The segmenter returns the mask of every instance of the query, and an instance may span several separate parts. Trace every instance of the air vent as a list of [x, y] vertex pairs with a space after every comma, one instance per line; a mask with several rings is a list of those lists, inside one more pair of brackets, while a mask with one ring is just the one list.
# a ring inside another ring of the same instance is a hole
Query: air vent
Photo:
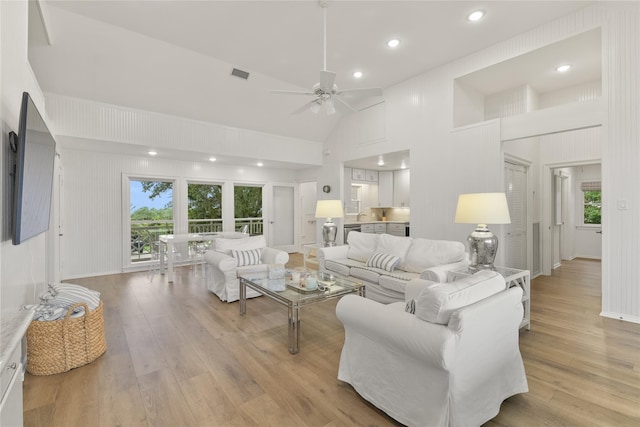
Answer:
[[233, 68], [231, 75], [247, 80], [249, 77], [250, 73], [236, 68]]

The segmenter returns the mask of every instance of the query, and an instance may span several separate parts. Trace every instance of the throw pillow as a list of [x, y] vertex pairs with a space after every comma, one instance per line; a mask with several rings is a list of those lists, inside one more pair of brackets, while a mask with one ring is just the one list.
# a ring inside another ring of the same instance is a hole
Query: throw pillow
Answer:
[[260, 264], [261, 260], [261, 249], [252, 249], [248, 250], [231, 250], [231, 255], [236, 261], [238, 267]]
[[372, 267], [382, 269], [386, 271], [391, 272], [395, 269], [400, 262], [401, 259], [398, 257], [393, 255], [382, 253], [375, 253], [370, 256], [366, 263], [366, 267]]
[[407, 302], [405, 307], [405, 311], [411, 314], [415, 314], [416, 305], [416, 301], [413, 299], [411, 299], [411, 300]]

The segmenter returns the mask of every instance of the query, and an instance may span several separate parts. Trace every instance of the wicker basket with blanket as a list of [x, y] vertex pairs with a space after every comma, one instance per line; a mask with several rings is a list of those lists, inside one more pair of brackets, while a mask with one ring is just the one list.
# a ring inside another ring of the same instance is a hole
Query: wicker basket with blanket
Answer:
[[[101, 300], [98, 307], [90, 311], [86, 303], [77, 303], [71, 306], [63, 319], [51, 321], [32, 321], [27, 331], [27, 371], [34, 375], [50, 375], [65, 372], [92, 362], [106, 351], [106, 343], [104, 331], [103, 304]], [[78, 306], [84, 306], [84, 315], [72, 319], [71, 315]]]

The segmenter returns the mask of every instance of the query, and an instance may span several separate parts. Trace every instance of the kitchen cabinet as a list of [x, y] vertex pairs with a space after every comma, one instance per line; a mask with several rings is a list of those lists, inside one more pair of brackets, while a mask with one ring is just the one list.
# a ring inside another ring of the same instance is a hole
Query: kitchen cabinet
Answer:
[[365, 223], [361, 225], [361, 232], [364, 233], [375, 233], [375, 225], [372, 223]]
[[378, 171], [366, 170], [365, 171], [365, 180], [369, 182], [378, 182], [378, 178], [379, 174]]
[[406, 224], [404, 223], [387, 223], [386, 226], [386, 233], [391, 235], [404, 237], [406, 234]]
[[378, 175], [378, 206], [383, 207], [389, 207], [393, 206], [393, 171], [381, 171]]
[[351, 176], [352, 180], [363, 181], [367, 180], [366, 179], [365, 169], [359, 169], [353, 168], [352, 170], [352, 174]]
[[374, 230], [375, 234], [385, 234], [387, 231], [387, 224], [383, 223], [375, 223], [374, 226]]
[[410, 207], [410, 169], [401, 169], [393, 172], [393, 207]]
[[353, 168], [351, 171], [351, 179], [355, 181], [371, 182], [378, 183], [378, 171], [361, 169]]

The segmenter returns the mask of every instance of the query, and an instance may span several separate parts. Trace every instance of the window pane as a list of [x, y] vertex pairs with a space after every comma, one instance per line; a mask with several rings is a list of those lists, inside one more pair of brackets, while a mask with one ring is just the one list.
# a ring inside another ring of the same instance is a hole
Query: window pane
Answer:
[[248, 186], [234, 186], [234, 207], [235, 227], [236, 231], [244, 231], [245, 227], [247, 232], [252, 235], [259, 235], [263, 234], [262, 199], [262, 187]]
[[152, 243], [158, 240], [159, 234], [173, 234], [173, 182], [130, 180], [131, 248], [131, 262], [147, 261], [151, 258]]
[[601, 224], [601, 191], [584, 191], [584, 224]]
[[222, 186], [214, 184], [200, 184], [188, 183], [188, 208], [189, 232], [194, 233], [217, 232], [222, 231]]

